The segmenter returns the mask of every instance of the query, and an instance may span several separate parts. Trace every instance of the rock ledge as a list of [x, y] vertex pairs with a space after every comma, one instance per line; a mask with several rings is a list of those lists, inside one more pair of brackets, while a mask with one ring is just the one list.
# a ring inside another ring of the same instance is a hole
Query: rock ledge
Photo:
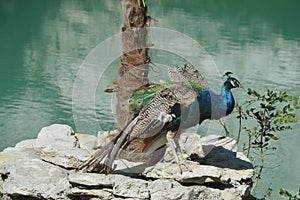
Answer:
[[[153, 166], [141, 168], [142, 163], [134, 163], [124, 160], [116, 160], [117, 169], [115, 174], [106, 175], [102, 174], [80, 172], [75, 168], [95, 152], [96, 146], [101, 146], [101, 141], [105, 141], [111, 136], [109, 132], [98, 134], [98, 137], [91, 135], [77, 134], [67, 125], [54, 124], [43, 128], [38, 135], [37, 139], [33, 139], [20, 142], [14, 147], [7, 148], [0, 153], [0, 190], [3, 200], [14, 199], [60, 199], [64, 200], [81, 199], [152, 199], [156, 200], [207, 199], [219, 200], [236, 199], [244, 199], [248, 197], [253, 173], [253, 167], [251, 163], [241, 152], [237, 152], [236, 143], [233, 139], [221, 136], [213, 135], [202, 137], [195, 134], [182, 134], [180, 140], [183, 154], [191, 160], [187, 160], [181, 174], [178, 165], [173, 162], [168, 147], [162, 160]], [[128, 175], [129, 170], [137, 167], [140, 171], [136, 173], [131, 173], [134, 177]]]

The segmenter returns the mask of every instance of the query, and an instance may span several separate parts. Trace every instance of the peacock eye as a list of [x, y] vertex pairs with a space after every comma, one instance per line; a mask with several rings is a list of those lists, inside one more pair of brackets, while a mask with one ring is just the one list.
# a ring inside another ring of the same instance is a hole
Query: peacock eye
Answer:
[[129, 99], [128, 102], [130, 104], [134, 101], [131, 99]]
[[139, 99], [138, 101], [137, 99], [137, 104], [141, 104], [142, 101]]

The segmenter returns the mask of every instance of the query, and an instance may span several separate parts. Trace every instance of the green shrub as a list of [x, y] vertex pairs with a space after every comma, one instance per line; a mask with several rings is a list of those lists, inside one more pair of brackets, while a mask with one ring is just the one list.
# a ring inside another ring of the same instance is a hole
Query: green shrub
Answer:
[[294, 195], [290, 193], [290, 192], [286, 190], [281, 188], [279, 194], [284, 197], [286, 197], [290, 200], [300, 200], [300, 190], [299, 188], [298, 194]]
[[[246, 141], [243, 141], [243, 151], [254, 164], [255, 174], [253, 182], [252, 192], [257, 186], [264, 168], [265, 168], [265, 160], [267, 155], [271, 155], [271, 152], [277, 150], [275, 141], [280, 140], [279, 133], [292, 128], [291, 124], [297, 122], [296, 110], [300, 108], [299, 102], [297, 97], [288, 95], [286, 91], [277, 92], [270, 90], [262, 94], [252, 89], [248, 88], [248, 92], [249, 100], [242, 104], [237, 104], [237, 109], [238, 113], [237, 118], [239, 122], [239, 126], [237, 140], [239, 143], [241, 134], [246, 133], [247, 137]], [[266, 195], [270, 195], [273, 189], [269, 188], [265, 190]], [[223, 125], [227, 133], [226, 126]], [[289, 193], [281, 193], [285, 195]]]

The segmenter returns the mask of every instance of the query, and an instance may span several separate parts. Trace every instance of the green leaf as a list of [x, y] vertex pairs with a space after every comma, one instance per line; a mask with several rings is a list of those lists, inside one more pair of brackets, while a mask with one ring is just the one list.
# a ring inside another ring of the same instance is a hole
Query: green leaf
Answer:
[[274, 140], [278, 140], [280, 139], [276, 136], [272, 134], [267, 134], [267, 137], [270, 139]]

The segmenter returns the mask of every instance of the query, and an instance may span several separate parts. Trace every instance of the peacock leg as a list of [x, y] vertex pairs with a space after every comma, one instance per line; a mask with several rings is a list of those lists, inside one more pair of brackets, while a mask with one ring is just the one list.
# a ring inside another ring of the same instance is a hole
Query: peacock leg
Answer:
[[179, 167], [180, 172], [182, 173], [182, 170], [181, 165], [183, 165], [189, 170], [187, 166], [185, 166], [185, 165], [182, 153], [180, 148], [179, 143], [177, 139], [175, 139], [176, 133], [177, 132], [168, 131], [166, 137], [169, 145], [171, 149], [172, 153], [174, 156], [175, 160]]
[[182, 163], [183, 165], [184, 161], [183, 155], [179, 144], [179, 134], [175, 135], [174, 139], [176, 150], [175, 148], [176, 152], [177, 157], [178, 155], [178, 160], [181, 165]]

